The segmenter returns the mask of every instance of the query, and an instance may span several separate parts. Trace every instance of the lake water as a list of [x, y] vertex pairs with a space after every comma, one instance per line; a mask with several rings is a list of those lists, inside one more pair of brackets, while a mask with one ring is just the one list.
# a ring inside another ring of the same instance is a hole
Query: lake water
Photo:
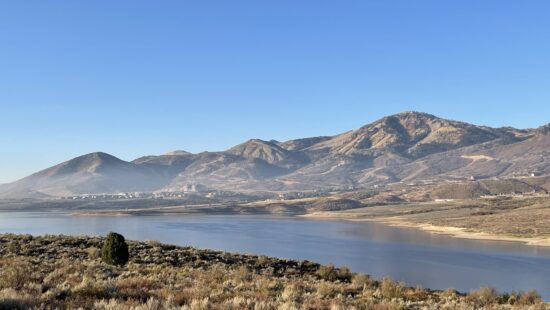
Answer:
[[431, 234], [414, 229], [391, 227], [375, 223], [335, 221], [319, 221], [285, 217], [267, 216], [229, 216], [197, 215], [106, 217], [93, 216], [81, 217], [52, 213], [0, 213], [0, 232], [40, 234], [103, 235], [110, 231], [118, 231], [129, 239], [142, 240], [156, 240], [166, 243], [186, 245], [237, 252], [262, 254], [284, 258], [303, 259], [348, 266], [354, 271], [366, 272], [376, 277], [388, 276], [405, 282], [409, 285], [436, 289], [453, 288], [466, 292], [482, 285], [492, 285], [503, 291], [537, 289], [544, 299], [550, 300], [550, 248], [527, 246], [519, 243], [457, 239], [447, 236]]

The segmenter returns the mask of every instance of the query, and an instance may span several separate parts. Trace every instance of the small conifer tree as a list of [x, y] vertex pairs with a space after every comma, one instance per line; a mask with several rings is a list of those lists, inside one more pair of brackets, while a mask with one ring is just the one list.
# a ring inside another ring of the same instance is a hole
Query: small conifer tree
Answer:
[[127, 263], [129, 256], [128, 247], [123, 236], [117, 233], [112, 232], [108, 234], [108, 235], [103, 245], [102, 252], [102, 262], [112, 265], [123, 265]]

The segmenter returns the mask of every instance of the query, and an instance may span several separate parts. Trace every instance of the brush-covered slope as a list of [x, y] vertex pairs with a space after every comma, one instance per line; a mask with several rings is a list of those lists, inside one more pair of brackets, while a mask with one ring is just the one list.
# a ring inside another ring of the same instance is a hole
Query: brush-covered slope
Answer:
[[306, 138], [291, 140], [280, 143], [278, 145], [285, 149], [291, 151], [302, 151], [314, 145], [331, 139], [331, 137], [327, 136], [319, 136], [321, 137], [316, 137]]
[[132, 161], [132, 163], [141, 167], [146, 167], [151, 170], [153, 170], [157, 173], [171, 180], [193, 163], [198, 156], [184, 151], [174, 151], [158, 156], [153, 155], [141, 157]]
[[232, 152], [206, 152], [197, 154], [192, 163], [183, 170], [177, 175], [166, 189], [172, 191], [178, 191], [186, 185], [191, 183], [204, 185], [213, 188], [232, 189], [243, 189], [248, 187], [251, 183], [259, 181], [261, 182], [282, 175], [287, 174], [289, 170], [288, 165], [295, 164], [289, 159], [282, 158], [275, 155], [269, 159], [272, 163], [264, 160], [264, 154], [253, 152], [236, 153]]
[[307, 160], [305, 156], [301, 153], [292, 151], [284, 148], [272, 142], [265, 141], [258, 139], [251, 139], [226, 151], [225, 153], [239, 156], [248, 159], [257, 159], [265, 161], [266, 163], [289, 169], [295, 169], [303, 165]]
[[389, 116], [355, 130], [336, 136], [328, 140], [313, 145], [308, 150], [349, 155], [356, 154], [377, 156], [387, 152], [395, 153], [408, 158], [419, 158], [434, 153], [485, 142], [499, 138], [514, 135], [505, 130], [501, 130], [473, 125], [461, 122], [442, 119], [429, 114], [416, 112], [406, 112]]
[[388, 116], [354, 130], [330, 137], [318, 137], [299, 139], [283, 142], [252, 139], [222, 152], [206, 152], [194, 154], [183, 151], [176, 151], [157, 156], [145, 156], [128, 163], [104, 153], [95, 153], [76, 158], [43, 171], [11, 184], [0, 186], [0, 197], [17, 196], [64, 195], [87, 193], [130, 191], [152, 191], [156, 190], [179, 191], [189, 184], [200, 184], [210, 188], [242, 191], [249, 190], [299, 190], [325, 188], [345, 188], [367, 186], [383, 183], [432, 179], [502, 177], [550, 174], [550, 124], [535, 129], [493, 128], [444, 119], [425, 113], [406, 112]]
[[[500, 146], [519, 141], [525, 132], [509, 128], [498, 129], [473, 125], [461, 122], [442, 119], [429, 114], [416, 112], [405, 112], [386, 117], [357, 129], [315, 143], [302, 150], [313, 160], [309, 165], [281, 178], [281, 182], [305, 189], [318, 186], [345, 187], [394, 182], [409, 179], [432, 177], [454, 170], [469, 166], [470, 162], [459, 153], [445, 161], [448, 151], [461, 150], [470, 146], [479, 146], [490, 143]], [[497, 175], [504, 170], [500, 167], [489, 167], [487, 175]], [[468, 171], [464, 171], [460, 176], [473, 175]]]

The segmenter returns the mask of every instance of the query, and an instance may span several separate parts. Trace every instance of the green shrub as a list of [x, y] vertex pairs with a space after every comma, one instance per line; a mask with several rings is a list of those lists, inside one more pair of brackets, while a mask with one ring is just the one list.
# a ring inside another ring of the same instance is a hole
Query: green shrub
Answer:
[[112, 265], [123, 265], [127, 263], [129, 256], [128, 247], [123, 236], [116, 233], [112, 232], [108, 234], [108, 235], [103, 245], [102, 252], [102, 262]]

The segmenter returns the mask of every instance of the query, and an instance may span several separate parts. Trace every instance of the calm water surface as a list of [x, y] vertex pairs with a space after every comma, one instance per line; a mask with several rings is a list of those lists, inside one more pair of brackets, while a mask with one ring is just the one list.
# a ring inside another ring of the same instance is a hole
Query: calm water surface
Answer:
[[418, 285], [429, 288], [442, 289], [451, 287], [465, 292], [489, 283], [502, 291], [537, 289], [546, 300], [550, 300], [550, 248], [527, 246], [517, 243], [458, 239], [440, 235], [435, 235], [413, 229], [390, 227], [375, 223], [359, 223], [339, 221], [319, 221], [270, 216], [222, 216], [200, 215], [115, 217], [81, 217], [52, 213], [0, 213], [0, 232], [40, 234], [103, 235], [110, 231], [120, 232], [130, 239], [143, 240], [158, 240], [162, 242], [237, 252], [254, 253], [294, 259], [307, 259], [323, 263], [333, 263], [337, 265], [345, 265], [356, 271], [366, 272], [377, 277], [389, 276], [413, 286]]

